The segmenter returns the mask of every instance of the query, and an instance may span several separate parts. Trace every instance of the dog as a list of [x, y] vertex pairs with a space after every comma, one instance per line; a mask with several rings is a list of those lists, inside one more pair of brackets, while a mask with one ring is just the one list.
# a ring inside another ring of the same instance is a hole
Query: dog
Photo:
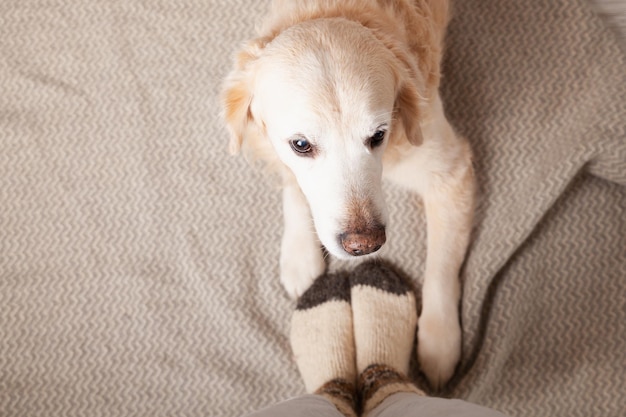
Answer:
[[284, 231], [280, 254], [281, 282], [291, 296], [296, 297], [303, 293], [326, 268], [322, 246], [333, 256], [344, 259], [372, 255], [385, 244], [388, 215], [382, 191], [383, 177], [422, 197], [427, 221], [427, 255], [422, 292], [422, 309], [418, 323], [418, 358], [421, 368], [433, 386], [440, 387], [452, 376], [461, 354], [461, 331], [458, 312], [461, 288], [459, 273], [470, 239], [476, 187], [469, 143], [456, 133], [446, 118], [439, 92], [441, 60], [449, 6], [445, 0], [275, 0], [258, 37], [246, 43], [236, 56], [234, 68], [225, 81], [222, 98], [223, 116], [229, 131], [231, 153], [237, 153], [242, 149], [264, 160], [281, 173], [283, 188]]

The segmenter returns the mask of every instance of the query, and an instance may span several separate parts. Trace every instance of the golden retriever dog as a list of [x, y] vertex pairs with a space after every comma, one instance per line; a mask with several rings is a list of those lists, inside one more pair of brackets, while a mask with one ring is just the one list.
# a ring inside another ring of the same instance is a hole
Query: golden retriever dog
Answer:
[[382, 191], [383, 177], [420, 196], [426, 213], [428, 250], [422, 290], [423, 303], [418, 325], [418, 358], [422, 369], [433, 385], [439, 387], [452, 376], [461, 353], [461, 332], [458, 313], [460, 290], [459, 271], [466, 253], [472, 224], [475, 188], [470, 146], [454, 130], [446, 119], [439, 93], [440, 65], [449, 2], [442, 0], [275, 0], [257, 38], [249, 41], [237, 55], [235, 67], [226, 80], [223, 95], [224, 117], [231, 136], [230, 149], [235, 154], [242, 148], [266, 161], [283, 175], [284, 231], [280, 257], [281, 281], [290, 296], [298, 297], [326, 268], [321, 245], [332, 255], [342, 259], [371, 255], [385, 244], [388, 215]]

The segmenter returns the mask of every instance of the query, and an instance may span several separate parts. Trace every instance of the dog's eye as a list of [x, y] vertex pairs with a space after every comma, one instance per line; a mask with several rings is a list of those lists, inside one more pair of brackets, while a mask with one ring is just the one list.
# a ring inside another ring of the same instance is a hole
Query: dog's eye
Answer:
[[368, 143], [371, 148], [375, 148], [383, 144], [386, 132], [385, 130], [378, 130], [374, 135], [370, 137]]
[[309, 141], [304, 138], [295, 138], [290, 141], [290, 145], [293, 150], [298, 154], [302, 154], [303, 155], [309, 154], [313, 152], [313, 147]]

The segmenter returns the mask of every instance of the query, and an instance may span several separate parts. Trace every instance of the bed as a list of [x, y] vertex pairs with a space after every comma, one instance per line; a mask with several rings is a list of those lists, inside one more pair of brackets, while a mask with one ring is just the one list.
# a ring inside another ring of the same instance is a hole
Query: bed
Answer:
[[[305, 391], [291, 355], [287, 332], [294, 303], [283, 291], [278, 280], [278, 260], [282, 227], [280, 193], [276, 182], [257, 165], [229, 155], [217, 98], [237, 45], [251, 36], [269, 1], [218, 0], [146, 1], [3, 1], [0, 7], [0, 416], [238, 416]], [[432, 395], [460, 398], [518, 416], [623, 416], [626, 406], [626, 63], [623, 39], [585, 0], [456, 0], [444, 65], [443, 96], [451, 122], [472, 142], [480, 191], [472, 243], [462, 273], [463, 357], [457, 373], [445, 390]], [[387, 183], [386, 197], [391, 203], [387, 259], [420, 285], [425, 257], [424, 215], [412, 199]], [[347, 266], [332, 260], [331, 270]], [[425, 383], [416, 368], [415, 381]]]

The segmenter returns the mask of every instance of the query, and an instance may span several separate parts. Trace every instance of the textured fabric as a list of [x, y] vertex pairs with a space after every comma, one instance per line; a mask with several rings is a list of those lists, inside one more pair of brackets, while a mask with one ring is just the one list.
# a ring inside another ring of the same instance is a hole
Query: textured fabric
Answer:
[[455, 400], [436, 398], [428, 398], [408, 393], [399, 393], [389, 397], [382, 403], [370, 414], [366, 417], [436, 417], [440, 416], [453, 417], [505, 417], [505, 415], [497, 411], [493, 410], [460, 400]]
[[[237, 416], [305, 392], [288, 345], [288, 323], [294, 306], [279, 286], [278, 261], [282, 228], [280, 192], [261, 170], [227, 154], [227, 134], [218, 115], [217, 95], [238, 44], [251, 36], [269, 1], [216, 0], [142, 1], [2, 0], [0, 7], [0, 416]], [[480, 197], [473, 240], [463, 272], [463, 356], [459, 372], [443, 395], [450, 395], [516, 415], [551, 416], [622, 416], [626, 407], [626, 61], [615, 34], [584, 0], [456, 0], [444, 67], [443, 95], [451, 120], [474, 146]], [[424, 215], [412, 199], [390, 185], [386, 190], [390, 216], [386, 256], [419, 286], [425, 259]], [[346, 266], [333, 260], [333, 270]]]
[[290, 399], [264, 408], [245, 416], [247, 417], [344, 417], [330, 401], [322, 396], [309, 394]]
[[[434, 417], [438, 416], [457, 417], [504, 417], [504, 414], [460, 400], [454, 400], [434, 398], [427, 398], [411, 393], [399, 393], [389, 397], [370, 413], [367, 417]], [[343, 417], [331, 403], [323, 397], [312, 395], [305, 395], [284, 401], [250, 414], [245, 417]]]

